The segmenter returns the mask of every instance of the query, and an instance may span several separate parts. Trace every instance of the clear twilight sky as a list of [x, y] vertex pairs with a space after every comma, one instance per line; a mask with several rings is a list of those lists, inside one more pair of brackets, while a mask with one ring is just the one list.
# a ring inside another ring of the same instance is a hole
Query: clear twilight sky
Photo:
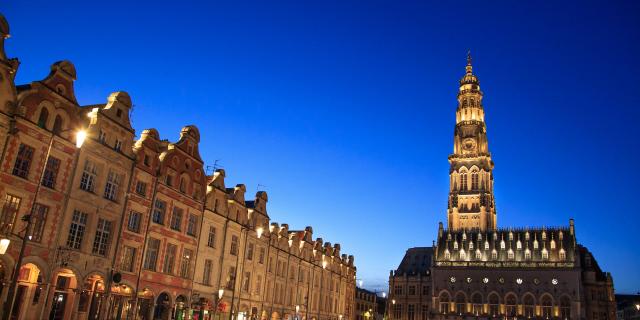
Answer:
[[458, 81], [464, 73], [466, 53], [470, 48], [483, 92], [490, 149], [495, 163], [495, 187], [499, 226], [567, 226], [569, 218], [575, 218], [578, 241], [592, 251], [603, 269], [613, 273], [616, 292], [640, 292], [639, 182], [640, 150], [638, 123], [640, 116], [640, 1], [567, 2], [429, 1], [201, 1], [113, 1], [4, 1], [0, 9], [10, 23], [12, 37], [6, 42], [7, 53], [22, 60], [16, 82], [24, 83], [45, 78], [51, 63], [68, 58], [77, 67], [76, 95], [81, 104], [103, 103], [112, 91], [125, 90], [131, 95], [134, 105], [133, 121], [137, 134], [146, 128], [157, 127], [162, 137], [175, 142], [183, 125], [196, 124], [202, 133], [201, 154], [209, 166], [217, 159], [227, 172], [227, 186], [246, 183], [250, 199], [259, 186], [270, 194], [268, 210], [273, 222], [288, 223], [295, 230], [312, 224], [315, 237], [341, 244], [343, 253], [355, 254], [358, 274], [367, 288], [384, 291], [390, 270], [397, 267], [408, 247], [432, 245], [439, 220], [444, 222], [448, 187], [448, 156], [452, 151]]

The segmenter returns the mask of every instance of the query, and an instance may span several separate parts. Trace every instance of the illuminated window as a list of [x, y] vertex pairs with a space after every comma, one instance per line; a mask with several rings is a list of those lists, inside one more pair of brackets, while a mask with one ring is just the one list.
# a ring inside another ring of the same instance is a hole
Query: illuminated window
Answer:
[[559, 254], [559, 259], [561, 260], [565, 260], [566, 258], [566, 253], [564, 249], [560, 249]]
[[477, 260], [481, 260], [482, 258], [482, 254], [480, 250], [478, 248], [476, 251], [476, 258]]
[[487, 241], [485, 241], [484, 248], [485, 250], [489, 250], [490, 246], [489, 248], [489, 242]]
[[460, 251], [459, 255], [461, 260], [465, 260], [466, 258], [466, 254], [464, 250], [464, 249]]
[[468, 173], [464, 172], [460, 174], [461, 184], [461, 190], [466, 190], [468, 189], [467, 182], [467, 174]]
[[17, 216], [21, 201], [21, 198], [11, 195], [7, 193], [5, 196], [5, 200], [0, 217], [0, 229], [3, 230], [11, 231], [14, 226], [15, 220]]
[[514, 258], [514, 253], [512, 249], [509, 249], [508, 252], [508, 258], [509, 260], [513, 260]]
[[58, 172], [60, 165], [60, 160], [53, 157], [48, 157], [43, 177], [41, 182], [43, 186], [53, 189], [55, 188], [56, 180]]
[[550, 248], [552, 249], [556, 249], [556, 244], [555, 240], [552, 239], [550, 243]]
[[494, 250], [492, 250], [491, 256], [492, 260], [496, 260], [497, 258], [497, 252], [494, 248]]
[[458, 245], [457, 241], [454, 241], [453, 248], [454, 246], [454, 250], [458, 250]]
[[543, 248], [542, 253], [542, 259], [544, 260], [548, 260], [549, 256], [548, 252], [546, 248]]
[[525, 258], [526, 260], [530, 260], [531, 258], [531, 253], [529, 249], [527, 249], [529, 248], [525, 249]]
[[503, 240], [501, 240], [500, 245], [501, 250], [504, 250], [506, 247], [505, 241]]
[[450, 258], [450, 251], [449, 253], [448, 249], [446, 249], [444, 255], [445, 255], [445, 259], [449, 260]]
[[477, 190], [478, 188], [478, 174], [477, 172], [473, 172], [472, 175], [472, 188], [473, 190]]
[[516, 242], [516, 246], [517, 250], [521, 250], [522, 248], [522, 244], [520, 240], [519, 240]]

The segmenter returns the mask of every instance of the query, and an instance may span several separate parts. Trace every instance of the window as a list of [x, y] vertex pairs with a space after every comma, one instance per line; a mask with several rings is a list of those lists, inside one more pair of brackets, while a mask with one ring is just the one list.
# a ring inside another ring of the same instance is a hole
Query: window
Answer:
[[32, 220], [32, 228], [30, 240], [36, 242], [41, 242], [46, 221], [49, 207], [43, 205], [35, 202], [33, 210], [34, 214], [31, 218]]
[[402, 291], [402, 286], [400, 285], [396, 285], [394, 288], [394, 294], [397, 295], [402, 295], [403, 289]]
[[187, 234], [193, 236], [197, 235], [196, 234], [197, 226], [197, 216], [192, 214], [189, 215], [189, 216], [187, 228]]
[[407, 320], [414, 320], [415, 316], [415, 305], [411, 304], [409, 304], [407, 310]]
[[228, 275], [226, 279], [226, 288], [229, 289], [234, 290], [236, 273], [236, 269], [234, 266], [230, 266], [229, 268]]
[[429, 286], [423, 286], [422, 291], [422, 295], [428, 295], [430, 294], [429, 290]]
[[148, 167], [150, 166], [150, 157], [146, 154], [145, 153], [143, 160], [143, 164]]
[[18, 152], [16, 158], [13, 170], [13, 175], [15, 175], [26, 179], [28, 176], [30, 166], [33, 156], [34, 152], [34, 148], [24, 144], [20, 144]]
[[193, 257], [193, 251], [189, 249], [184, 249], [183, 252], [181, 263], [181, 271], [180, 276], [184, 278], [189, 278], [190, 276], [190, 272], [191, 260]]
[[116, 110], [116, 115], [119, 119], [122, 115], [122, 109], [118, 108]]
[[234, 235], [232, 235], [230, 249], [230, 254], [235, 256], [238, 252], [238, 237]]
[[138, 195], [145, 197], [146, 195], [147, 185], [146, 183], [141, 181], [137, 181], [136, 184], [135, 190]]
[[186, 186], [185, 179], [182, 177], [181, 176], [179, 183], [179, 191], [183, 193], [187, 192], [186, 191]]
[[60, 134], [61, 130], [62, 132], [62, 128], [63, 122], [62, 124], [62, 119], [59, 115], [55, 117], [54, 123], [53, 130], [52, 130], [54, 134]]
[[255, 294], [259, 295], [260, 293], [261, 295], [262, 278], [261, 274], [256, 276], [255, 290]]
[[508, 252], [508, 258], [509, 260], [513, 260], [514, 258], [514, 253], [512, 249], [509, 249]]
[[212, 260], [208, 259], [205, 260], [203, 275], [203, 284], [209, 286], [211, 285], [211, 280], [212, 264], [213, 266]]
[[165, 252], [164, 261], [162, 269], [162, 272], [168, 274], [173, 274], [174, 270], [175, 260], [177, 252], [177, 246], [168, 243]]
[[111, 230], [112, 222], [101, 218], [99, 218], [95, 237], [93, 245], [92, 253], [100, 255], [105, 256], [107, 252], [107, 248], [110, 240], [110, 234]]
[[249, 243], [247, 251], [247, 257], [246, 257], [249, 261], [253, 260], [254, 243]]
[[116, 201], [117, 196], [121, 178], [121, 176], [116, 173], [112, 171], [109, 171], [107, 181], [105, 186], [104, 197], [105, 198], [109, 200]]
[[467, 176], [466, 172], [462, 172], [460, 176], [461, 182], [461, 190], [467, 190]]
[[525, 249], [525, 260], [530, 260], [531, 258], [531, 253], [529, 249], [527, 249], [529, 248]]
[[400, 319], [402, 315], [402, 305], [398, 303], [394, 305], [394, 318]]
[[491, 256], [492, 260], [498, 259], [497, 258], [498, 255], [496, 250], [494, 248], [491, 253]]
[[60, 165], [60, 160], [53, 157], [48, 157], [47, 161], [44, 173], [43, 172], [42, 182], [41, 182], [43, 186], [53, 189], [55, 188], [56, 180], [58, 172]]
[[559, 254], [559, 259], [561, 260], [565, 260], [566, 258], [566, 253], [564, 249], [560, 249]]
[[145, 259], [143, 267], [145, 269], [155, 271], [156, 267], [160, 244], [160, 240], [152, 238], [150, 238], [149, 241], [147, 250], [145, 255]]
[[21, 198], [8, 194], [5, 195], [5, 200], [0, 218], [0, 230], [5, 231], [12, 231], [19, 208], [21, 202]]
[[408, 295], [415, 295], [416, 293], [416, 287], [413, 285], [412, 285], [408, 287]]
[[174, 230], [179, 231], [181, 230], [181, 223], [183, 214], [183, 210], [177, 207], [174, 207], [170, 223], [170, 227]]
[[141, 213], [135, 211], [131, 211], [129, 217], [127, 225], [127, 229], [130, 231], [138, 233], [140, 230], [140, 226], [142, 217]]
[[549, 256], [548, 252], [546, 248], [543, 248], [542, 253], [542, 258], [543, 260], [547, 260], [549, 257]]
[[80, 189], [90, 192], [94, 192], [97, 173], [97, 169], [96, 164], [89, 160], [86, 160], [83, 171], [80, 184]]
[[49, 114], [47, 109], [43, 107], [40, 112], [40, 113], [37, 124], [40, 128], [42, 128], [46, 129], [46, 125], [48, 118], [48, 116]]
[[472, 178], [472, 188], [473, 190], [477, 190], [478, 188], [478, 174], [477, 172], [473, 172], [471, 176]]
[[216, 228], [212, 226], [209, 227], [209, 232], [207, 242], [207, 246], [213, 248], [215, 248], [216, 236]]
[[122, 145], [122, 141], [118, 140], [120, 139], [115, 139], [114, 150], [119, 151], [121, 151]]
[[107, 137], [106, 132], [105, 132], [101, 130], [99, 132], [99, 137], [98, 139], [100, 143], [105, 144], [106, 144]]
[[88, 214], [77, 210], [74, 210], [72, 217], [72, 221], [70, 227], [67, 242], [67, 246], [74, 249], [80, 249], [86, 227], [88, 216]]
[[249, 291], [250, 285], [251, 273], [249, 272], [245, 272], [243, 280], [243, 284], [242, 289], [243, 292], [247, 292]]
[[129, 272], [133, 272], [136, 253], [136, 248], [131, 247], [127, 246], [124, 246], [121, 259], [120, 268], [123, 271]]
[[160, 200], [156, 200], [152, 218], [154, 223], [163, 224], [164, 224], [164, 219], [166, 211], [166, 202]]
[[165, 177], [165, 182], [167, 185], [168, 186], [172, 186], [173, 184], [173, 176], [171, 174], [167, 174], [166, 179]]
[[428, 316], [429, 311], [428, 310], [428, 305], [422, 305], [421, 308], [421, 320], [428, 320], [429, 317]]
[[260, 264], [264, 264], [265, 252], [265, 248], [261, 247], [259, 251], [259, 258], [258, 260]]

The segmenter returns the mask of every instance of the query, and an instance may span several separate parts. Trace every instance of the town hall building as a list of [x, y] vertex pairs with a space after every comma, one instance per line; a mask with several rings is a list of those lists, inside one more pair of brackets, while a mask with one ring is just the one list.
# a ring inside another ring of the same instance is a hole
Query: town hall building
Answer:
[[568, 225], [559, 227], [498, 227], [494, 193], [493, 161], [489, 150], [482, 92], [468, 55], [465, 74], [460, 81], [454, 133], [454, 152], [449, 156], [450, 170], [450, 185], [447, 210], [447, 225], [439, 224], [437, 238], [432, 247], [410, 248], [397, 269], [391, 271], [389, 280], [390, 304], [390, 318], [396, 320], [416, 320], [466, 318], [482, 319], [497, 318], [582, 319], [615, 319], [615, 306], [612, 276], [601, 270], [589, 250], [578, 243], [573, 219], [569, 219]]

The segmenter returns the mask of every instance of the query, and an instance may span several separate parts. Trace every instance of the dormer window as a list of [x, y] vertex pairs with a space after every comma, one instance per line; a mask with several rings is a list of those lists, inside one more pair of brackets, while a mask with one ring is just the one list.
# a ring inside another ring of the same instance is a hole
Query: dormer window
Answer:
[[458, 245], [457, 241], [454, 241], [453, 248], [454, 246], [454, 250], [458, 250]]
[[445, 259], [448, 260], [450, 259], [450, 253], [447, 248], [444, 253]]
[[477, 260], [481, 260], [482, 258], [482, 254], [480, 250], [478, 248], [476, 251], [476, 258]]
[[487, 241], [485, 241], [484, 248], [485, 250], [489, 250], [489, 242]]
[[530, 235], [528, 231], [525, 233], [525, 239], [526, 241], [530, 240]]
[[550, 248], [553, 249], [551, 250], [556, 249], [556, 244], [555, 240], [552, 239], [550, 243]]
[[508, 237], [509, 241], [512, 241], [513, 239], [513, 233], [511, 232], [509, 232]]
[[186, 191], [186, 185], [185, 180], [182, 176], [180, 179], [179, 188], [180, 192], [185, 193]]
[[564, 240], [563, 239], [563, 232], [561, 231], [559, 231], [558, 236], [560, 241]]
[[524, 254], [525, 256], [525, 260], [530, 260], [531, 258], [531, 253], [529, 249], [526, 249]]
[[542, 259], [544, 260], [548, 260], [549, 256], [548, 252], [546, 248], [543, 248], [542, 253]]
[[496, 260], [498, 255], [496, 250], [494, 249], [493, 248], [491, 255], [492, 260]]
[[122, 145], [122, 141], [121, 141], [117, 139], [116, 138], [114, 146], [114, 150], [119, 151], [121, 151]]
[[517, 250], [521, 250], [522, 248], [522, 244], [520, 240], [519, 239], [516, 243], [516, 248]]
[[514, 258], [514, 251], [511, 249], [509, 249], [508, 252], [508, 258], [509, 260], [513, 260]]
[[144, 165], [148, 167], [150, 166], [150, 157], [146, 154], [145, 153], [143, 160]]
[[559, 254], [559, 259], [561, 260], [565, 260], [566, 258], [566, 253], [564, 249], [560, 249]]
[[463, 250], [465, 249], [461, 250], [459, 254], [460, 258], [460, 260], [466, 260], [466, 252]]
[[538, 239], [534, 239], [533, 245], [534, 249], [538, 250], [537, 249], [539, 248], [539, 244], [537, 240]]
[[504, 250], [506, 248], [506, 244], [504, 240], [501, 240], [500, 245], [501, 250]]
[[171, 174], [167, 174], [166, 179], [165, 177], [165, 182], [168, 186], [172, 186], [173, 184], [173, 176]]
[[541, 237], [542, 240], [546, 240], [546, 233], [547, 232], [543, 231]]
[[123, 117], [122, 116], [122, 109], [118, 108], [116, 110], [116, 116], [119, 118]]
[[469, 243], [469, 250], [473, 250], [474, 249], [474, 245], [472, 241], [470, 242]]

